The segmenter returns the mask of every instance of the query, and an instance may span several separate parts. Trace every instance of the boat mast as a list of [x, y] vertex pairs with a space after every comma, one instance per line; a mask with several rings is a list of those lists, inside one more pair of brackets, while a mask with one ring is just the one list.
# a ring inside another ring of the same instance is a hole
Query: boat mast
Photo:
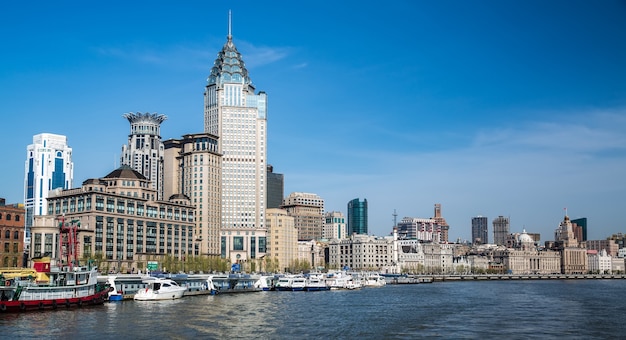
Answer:
[[64, 214], [58, 218], [59, 222], [59, 261], [62, 268], [64, 259], [70, 270], [72, 270], [74, 265], [78, 265], [78, 245], [79, 243], [77, 235], [80, 224], [77, 220], [66, 221]]

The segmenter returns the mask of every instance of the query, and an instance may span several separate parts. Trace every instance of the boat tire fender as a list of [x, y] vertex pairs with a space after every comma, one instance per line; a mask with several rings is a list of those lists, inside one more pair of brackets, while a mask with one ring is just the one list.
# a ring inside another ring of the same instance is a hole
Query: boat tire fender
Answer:
[[6, 280], [5, 282], [5, 286], [10, 286], [11, 284], [10, 280]]
[[82, 300], [79, 299], [77, 303], [79, 307], [82, 307]]
[[57, 302], [58, 301], [54, 300], [52, 302], [52, 307], [53, 309], [57, 309]]
[[2, 311], [6, 311], [6, 305], [4, 304], [0, 304], [0, 310]]
[[38, 307], [40, 309], [44, 309], [44, 305], [43, 302], [39, 302]]
[[20, 303], [20, 310], [25, 310], [26, 307], [24, 303], [22, 303], [24, 302]]
[[68, 309], [70, 306], [70, 300], [68, 299], [67, 298], [65, 304]]

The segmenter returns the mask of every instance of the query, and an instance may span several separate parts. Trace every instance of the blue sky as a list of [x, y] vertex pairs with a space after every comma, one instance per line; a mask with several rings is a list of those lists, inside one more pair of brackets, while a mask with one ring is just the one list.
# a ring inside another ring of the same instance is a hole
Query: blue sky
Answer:
[[488, 216], [492, 238], [491, 221], [500, 214], [511, 218], [511, 232], [539, 232], [544, 240], [551, 240], [567, 206], [570, 218], [588, 217], [591, 240], [626, 231], [622, 213], [626, 206], [626, 3], [622, 1], [338, 1], [221, 1], [154, 1], [121, 2], [50, 1], [8, 2], [0, 4], [0, 115], [5, 164], [0, 169], [0, 195], [10, 203], [22, 202], [26, 148], [35, 134], [46, 132], [67, 135], [75, 159], [74, 188], [87, 179], [105, 176], [119, 165], [119, 156], [130, 129], [124, 112], [159, 112], [168, 116], [161, 129], [163, 140], [203, 131], [203, 88], [216, 55], [226, 40], [229, 8], [233, 10], [233, 37], [257, 88], [268, 93], [268, 160], [285, 178], [285, 195], [295, 191], [316, 193], [326, 200], [326, 209], [345, 211], [349, 199], [368, 198], [370, 233], [383, 236], [391, 231], [394, 209], [399, 217], [432, 217], [434, 204], [439, 202], [450, 227], [450, 239], [470, 239], [472, 216]]

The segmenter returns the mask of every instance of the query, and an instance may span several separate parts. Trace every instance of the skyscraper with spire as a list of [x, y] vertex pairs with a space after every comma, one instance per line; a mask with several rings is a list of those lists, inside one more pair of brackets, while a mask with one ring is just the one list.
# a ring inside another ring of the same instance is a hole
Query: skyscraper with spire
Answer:
[[234, 262], [253, 260], [263, 256], [266, 251], [266, 237], [265, 214], [266, 204], [267, 128], [267, 95], [263, 92], [255, 93], [255, 89], [241, 55], [233, 42], [231, 16], [229, 12], [227, 40], [218, 54], [207, 80], [204, 96], [204, 132], [219, 136], [219, 151], [222, 155], [222, 169], [221, 256]]

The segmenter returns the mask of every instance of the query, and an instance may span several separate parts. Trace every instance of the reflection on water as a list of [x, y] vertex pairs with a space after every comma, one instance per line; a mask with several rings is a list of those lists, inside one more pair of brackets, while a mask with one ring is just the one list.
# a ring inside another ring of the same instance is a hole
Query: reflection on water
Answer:
[[146, 339], [162, 338], [185, 339], [198, 337], [203, 339], [244, 338], [280, 339], [285, 338], [414, 338], [418, 337], [523, 339], [535, 337], [602, 338], [622, 337], [621, 315], [626, 308], [626, 301], [618, 298], [626, 287], [626, 280], [574, 280], [568, 281], [522, 281], [450, 282], [413, 285], [392, 285], [380, 288], [366, 288], [355, 291], [298, 292], [261, 292], [211, 296], [192, 296], [177, 300], [161, 301], [130, 301], [106, 303], [102, 306], [19, 314], [0, 314], [0, 328], [3, 337], [54, 337], [113, 339], [121, 338]]

